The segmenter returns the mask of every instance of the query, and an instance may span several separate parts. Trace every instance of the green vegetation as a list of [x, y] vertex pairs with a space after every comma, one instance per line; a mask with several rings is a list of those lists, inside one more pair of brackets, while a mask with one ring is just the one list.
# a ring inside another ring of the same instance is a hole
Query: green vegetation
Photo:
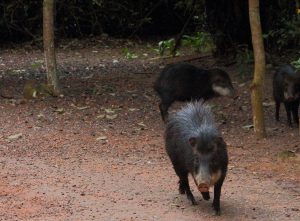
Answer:
[[[150, 38], [158, 35], [162, 39], [166, 39], [166, 36], [179, 36], [183, 29], [182, 45], [193, 49], [198, 52], [206, 52], [213, 51], [216, 56], [241, 53], [236, 45], [247, 45], [250, 50], [252, 45], [247, 1], [239, 1], [233, 2], [220, 0], [208, 1], [180, 0], [176, 1], [150, 0], [133, 1], [127, 0], [122, 1], [114, 0], [71, 0], [69, 1], [56, 1], [55, 35], [57, 41], [63, 38], [77, 38], [97, 36], [129, 37]], [[296, 12], [296, 1], [265, 0], [260, 3], [262, 27], [265, 41], [265, 46], [268, 52], [281, 52], [287, 49], [298, 50], [300, 40], [300, 21], [299, 16]], [[0, 1], [0, 9], [2, 13], [0, 17], [0, 41], [5, 47], [7, 43], [30, 41], [40, 46], [42, 37], [42, 1], [18, 0]], [[169, 52], [174, 56], [174, 49], [176, 38], [159, 42], [158, 52], [161, 56]], [[136, 55], [125, 49], [125, 57], [132, 60]], [[246, 55], [241, 59], [248, 60], [246, 51]], [[187, 22], [191, 15], [191, 20]], [[242, 60], [237, 62], [244, 63]]]
[[206, 32], [195, 32], [197, 33], [193, 36], [185, 35], [183, 36], [182, 45], [185, 46], [191, 47], [193, 49], [197, 52], [210, 52], [214, 50], [215, 50], [215, 45], [212, 38], [210, 33]]
[[276, 28], [272, 29], [266, 34], [262, 35], [266, 41], [266, 43], [267, 47], [276, 49], [276, 51], [282, 51], [283, 49], [291, 47], [298, 44], [300, 39], [300, 20], [295, 15], [294, 17], [289, 19], [287, 18], [281, 18], [275, 26]]
[[169, 50], [170, 54], [171, 54], [174, 48], [175, 44], [175, 40], [176, 39], [172, 38], [168, 40], [160, 41], [158, 44], [158, 49], [155, 50], [159, 53], [160, 56], [164, 56], [166, 50]]
[[299, 59], [291, 62], [291, 63], [298, 71], [300, 68], [300, 57]]
[[[215, 48], [215, 46], [212, 38], [210, 34], [206, 32], [196, 32], [196, 34], [191, 36], [187, 35], [184, 35], [182, 41], [182, 46], [186, 47], [190, 47], [192, 49], [197, 52], [212, 52]], [[175, 40], [176, 39], [172, 38], [171, 39], [160, 41], [158, 44], [158, 49], [154, 49], [159, 53], [160, 56], [164, 56], [166, 52], [167, 51], [168, 51], [170, 55], [175, 56], [179, 55], [178, 51], [175, 52], [175, 55], [171, 53], [174, 51], [175, 44]]]
[[129, 50], [127, 47], [123, 49], [123, 53], [125, 57], [125, 58], [130, 59], [134, 59], [139, 57], [135, 54], [129, 51]]

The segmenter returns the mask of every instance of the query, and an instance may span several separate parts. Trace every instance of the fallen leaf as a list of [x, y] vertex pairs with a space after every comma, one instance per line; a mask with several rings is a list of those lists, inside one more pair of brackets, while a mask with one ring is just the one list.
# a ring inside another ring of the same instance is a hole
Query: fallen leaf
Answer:
[[89, 108], [89, 106], [85, 106], [81, 107], [75, 107], [79, 110], [84, 110]]
[[140, 110], [137, 108], [129, 108], [128, 110], [132, 112]]
[[53, 111], [56, 112], [60, 114], [63, 114], [65, 112], [64, 108], [58, 108]]
[[296, 157], [296, 156], [295, 152], [294, 152], [290, 150], [286, 150], [279, 152], [277, 155], [278, 158], [282, 160], [288, 159], [289, 158]]
[[107, 136], [101, 136], [95, 139], [98, 141], [103, 140], [107, 140]]
[[236, 167], [233, 165], [228, 165], [228, 169], [230, 170]]
[[37, 118], [40, 120], [45, 120], [45, 115], [44, 115], [41, 113], [37, 115]]
[[[90, 79], [95, 75], [91, 74], [90, 75], [82, 77], [80, 78], [85, 79]], [[88, 66], [86, 69], [89, 70]]]
[[12, 135], [8, 137], [8, 140], [16, 140], [22, 138], [23, 134], [21, 133], [17, 133], [19, 134]]
[[150, 96], [146, 95], [143, 96], [149, 101], [153, 100], [152, 99]]
[[263, 106], [265, 107], [274, 106], [275, 104], [276, 103], [272, 101], [270, 102], [263, 102]]
[[109, 114], [115, 113], [115, 110], [111, 109], [107, 108], [109, 109], [105, 109], [105, 112]]
[[113, 114], [115, 115], [106, 115], [106, 118], [112, 120], [116, 118], [117, 118], [118, 114]]
[[245, 129], [250, 129], [254, 128], [254, 125], [250, 124], [252, 125], [246, 125], [241, 128]]
[[146, 128], [146, 126], [143, 122], [139, 122], [141, 123], [138, 123], [138, 125], [144, 128]]
[[105, 114], [100, 114], [102, 115], [99, 115], [95, 118], [98, 119], [104, 119], [105, 118]]

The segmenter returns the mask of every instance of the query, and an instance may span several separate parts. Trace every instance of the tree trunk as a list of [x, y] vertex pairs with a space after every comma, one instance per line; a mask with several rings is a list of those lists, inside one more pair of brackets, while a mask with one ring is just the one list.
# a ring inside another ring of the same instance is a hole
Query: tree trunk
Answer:
[[265, 126], [264, 121], [264, 117], [262, 101], [262, 88], [264, 80], [265, 68], [265, 54], [263, 42], [261, 25], [260, 21], [259, 0], [249, 0], [249, 14], [250, 24], [252, 36], [252, 42], [254, 54], [255, 62], [254, 78], [251, 87], [251, 95], [253, 118], [255, 134], [260, 138], [262, 138], [266, 136]]
[[61, 93], [60, 89], [57, 74], [56, 58], [54, 42], [54, 7], [55, 5], [54, 0], [44, 0], [43, 3], [43, 34], [44, 52], [47, 74], [48, 85], [49, 85], [53, 93], [53, 95], [57, 96]]

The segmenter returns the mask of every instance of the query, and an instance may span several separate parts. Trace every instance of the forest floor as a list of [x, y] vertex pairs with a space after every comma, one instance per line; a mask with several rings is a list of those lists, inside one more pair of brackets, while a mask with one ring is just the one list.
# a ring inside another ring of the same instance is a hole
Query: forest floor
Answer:
[[[27, 100], [23, 99], [23, 88], [26, 82], [35, 78], [38, 82], [45, 82], [45, 71], [42, 51], [28, 47], [1, 50], [0, 58], [0, 148], [0, 220], [30, 220], [34, 221], [65, 220], [138, 221], [143, 220], [152, 221], [245, 220], [300, 220], [300, 136], [297, 128], [288, 128], [285, 113], [281, 108], [281, 123], [274, 121], [274, 105], [271, 94], [271, 77], [274, 70], [268, 70], [266, 76], [264, 101], [267, 138], [259, 140], [253, 134], [250, 96], [249, 92], [250, 78], [241, 79], [236, 65], [227, 66], [208, 55], [192, 61], [196, 66], [205, 67], [219, 66], [229, 72], [240, 97], [235, 100], [228, 98], [215, 98], [210, 101], [220, 130], [228, 146], [230, 160], [228, 174], [223, 186], [221, 200], [222, 216], [214, 217], [210, 201], [203, 201], [192, 182], [191, 187], [198, 202], [197, 206], [192, 206], [185, 196], [178, 194], [178, 180], [164, 149], [164, 124], [161, 119], [158, 107], [159, 100], [152, 88], [153, 83], [161, 69], [166, 63], [175, 62], [189, 58], [184, 56], [174, 59], [157, 59], [151, 45], [145, 46], [124, 41], [105, 41], [95, 39], [90, 45], [85, 42], [73, 41], [59, 47], [57, 52], [60, 80], [64, 96], [57, 98], [49, 97]], [[126, 44], [130, 51], [138, 55], [138, 59], [125, 59], [122, 51]], [[184, 103], [175, 103], [171, 109], [175, 110], [181, 107]]]

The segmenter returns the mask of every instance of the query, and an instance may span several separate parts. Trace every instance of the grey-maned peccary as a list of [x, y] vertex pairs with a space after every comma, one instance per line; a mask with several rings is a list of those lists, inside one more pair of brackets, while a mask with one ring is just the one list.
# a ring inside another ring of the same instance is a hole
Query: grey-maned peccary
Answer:
[[289, 126], [293, 126], [292, 125], [291, 115], [293, 115], [294, 124], [298, 125], [299, 123], [298, 111], [299, 107], [300, 91], [300, 76], [291, 65], [283, 65], [276, 71], [273, 77], [273, 94], [276, 106], [276, 110], [275, 115], [276, 120], [279, 121], [279, 117], [280, 103], [284, 103], [287, 115], [287, 119]]
[[175, 171], [179, 178], [179, 191], [182, 195], [186, 193], [188, 199], [194, 204], [196, 204], [195, 199], [190, 189], [188, 177], [188, 174], [191, 174], [200, 192], [205, 200], [210, 200], [209, 187], [214, 186], [214, 193], [213, 206], [216, 215], [220, 215], [220, 202], [221, 188], [226, 175], [228, 163], [227, 147], [214, 122], [214, 118], [209, 106], [202, 104], [204, 103], [199, 101], [197, 102], [189, 103], [176, 113], [174, 115], [170, 115], [166, 125], [165, 138], [165, 143], [166, 151], [173, 165]]
[[222, 96], [229, 96], [233, 97], [235, 95], [231, 80], [228, 74], [224, 71], [220, 69], [213, 69], [207, 70], [198, 68], [192, 64], [186, 63], [179, 63], [177, 64], [172, 64], [165, 67], [160, 74], [154, 85], [154, 89], [158, 94], [161, 99], [159, 107], [163, 120], [165, 121], [168, 115], [168, 109], [174, 101], [184, 101], [204, 99], [205, 100], [209, 99], [213, 97]]

